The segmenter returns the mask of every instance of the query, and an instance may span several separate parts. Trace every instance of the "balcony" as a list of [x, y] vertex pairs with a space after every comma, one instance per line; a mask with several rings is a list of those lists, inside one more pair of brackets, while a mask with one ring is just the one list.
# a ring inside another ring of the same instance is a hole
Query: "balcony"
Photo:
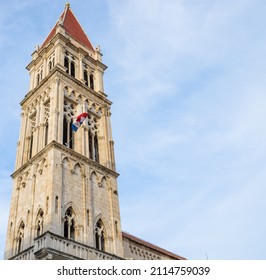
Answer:
[[100, 251], [95, 248], [86, 245], [75, 241], [70, 239], [67, 239], [61, 236], [55, 234], [48, 231], [42, 235], [34, 239], [34, 246], [31, 247], [23, 251], [12, 258], [12, 259], [17, 260], [43, 259], [60, 260], [119, 260], [123, 258], [121, 258], [112, 254], [106, 252]]

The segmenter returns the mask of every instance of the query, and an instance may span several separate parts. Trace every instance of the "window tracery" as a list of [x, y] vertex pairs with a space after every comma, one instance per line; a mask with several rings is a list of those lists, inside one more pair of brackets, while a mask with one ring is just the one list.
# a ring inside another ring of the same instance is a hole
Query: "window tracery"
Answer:
[[36, 227], [36, 235], [37, 237], [43, 234], [43, 227], [44, 217], [44, 213], [42, 209], [40, 209], [37, 216]]
[[97, 162], [99, 162], [99, 154], [98, 135], [98, 122], [97, 118], [89, 114], [88, 119], [88, 132], [89, 150], [89, 158], [96, 161]]
[[44, 133], [44, 137], [45, 147], [48, 143], [48, 137], [49, 125], [50, 109], [50, 100], [45, 103], [44, 104], [44, 131], [45, 129]]
[[70, 207], [66, 210], [64, 218], [64, 237], [70, 239], [75, 239], [75, 214], [72, 207]]
[[72, 127], [73, 121], [73, 119], [75, 115], [75, 108], [74, 104], [66, 99], [64, 101], [64, 107], [63, 126], [63, 145], [64, 145], [70, 148], [73, 148], [74, 144], [73, 133]]
[[66, 69], [66, 73], [67, 73], [73, 77], [75, 78], [75, 67], [76, 69], [75, 60], [76, 60], [74, 56], [69, 54], [68, 52], [65, 52], [64, 62], [64, 66]]
[[101, 219], [100, 218], [96, 224], [95, 231], [95, 245], [97, 249], [102, 251], [106, 251], [106, 236], [104, 227], [103, 223]]
[[22, 221], [20, 224], [17, 237], [17, 253], [20, 253], [22, 250], [24, 236], [24, 232], [25, 226], [24, 222]]

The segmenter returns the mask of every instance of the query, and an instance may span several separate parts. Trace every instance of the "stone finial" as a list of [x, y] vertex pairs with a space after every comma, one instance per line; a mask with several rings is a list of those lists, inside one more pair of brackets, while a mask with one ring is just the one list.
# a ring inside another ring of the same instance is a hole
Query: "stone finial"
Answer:
[[66, 2], [65, 7], [70, 8], [70, 3], [68, 2]]

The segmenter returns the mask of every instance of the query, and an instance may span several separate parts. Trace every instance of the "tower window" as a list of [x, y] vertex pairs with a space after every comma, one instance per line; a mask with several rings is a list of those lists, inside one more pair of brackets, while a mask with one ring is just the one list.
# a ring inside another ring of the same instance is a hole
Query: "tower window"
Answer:
[[40, 82], [40, 74], [37, 74], [36, 82], [38, 86]]
[[90, 88], [94, 90], [94, 77], [92, 73], [90, 76]]
[[95, 152], [94, 150], [95, 160], [97, 162], [99, 162], [99, 153], [98, 144], [98, 140], [97, 133], [95, 133], [94, 138], [94, 148]]
[[75, 64], [72, 60], [70, 66], [71, 64], [71, 73], [70, 73], [72, 77], [75, 77]]
[[49, 128], [48, 121], [46, 121], [45, 126], [45, 147], [48, 143], [48, 132]]
[[98, 250], [105, 251], [106, 247], [105, 240], [105, 233], [103, 224], [101, 219], [99, 219], [96, 225], [95, 232], [95, 245]]
[[69, 60], [66, 56], [64, 59], [64, 67], [66, 68], [66, 72], [69, 73]]
[[41, 235], [42, 235], [43, 231], [43, 225], [44, 213], [42, 209], [40, 209], [38, 213], [37, 218], [36, 226], [37, 234], [36, 232], [37, 237]]
[[29, 141], [29, 159], [33, 158], [32, 157], [33, 147], [33, 134], [31, 134]]
[[64, 116], [63, 123], [63, 145], [64, 145], [72, 149], [73, 147], [73, 134], [72, 125], [73, 121], [72, 118], [69, 122], [66, 117], [67, 116]]
[[58, 211], [58, 196], [56, 196], [55, 199], [55, 212], [57, 215]]
[[66, 210], [64, 220], [64, 237], [70, 239], [75, 239], [75, 217], [74, 212], [72, 207], [70, 207]]
[[93, 137], [92, 139], [92, 134], [90, 130], [90, 128], [88, 133], [89, 143], [89, 158], [92, 159], [93, 159], [93, 139], [92, 141]]
[[84, 70], [83, 76], [85, 83], [86, 86], [88, 86], [88, 74], [86, 70]]
[[20, 253], [22, 250], [24, 236], [24, 232], [25, 226], [24, 222], [21, 222], [20, 226], [19, 227], [17, 241], [17, 253]]

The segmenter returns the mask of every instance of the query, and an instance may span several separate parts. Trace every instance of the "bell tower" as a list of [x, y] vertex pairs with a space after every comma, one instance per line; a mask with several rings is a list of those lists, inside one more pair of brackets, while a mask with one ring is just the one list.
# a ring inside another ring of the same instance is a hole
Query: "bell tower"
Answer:
[[[32, 55], [32, 60], [27, 67], [30, 77], [30, 84], [29, 91], [21, 102], [21, 127], [17, 150], [15, 171], [12, 175], [13, 181], [13, 187], [6, 242], [5, 259], [119, 259], [124, 257], [117, 186], [117, 180], [118, 175], [115, 168], [114, 151], [110, 118], [110, 111], [111, 103], [104, 91], [103, 80], [103, 74], [107, 67], [102, 62], [102, 56], [100, 47], [94, 48], [72, 11], [67, 3], [63, 12], [42, 45], [36, 48]], [[77, 132], [72, 131], [72, 124], [78, 115], [85, 112], [89, 114]]]

